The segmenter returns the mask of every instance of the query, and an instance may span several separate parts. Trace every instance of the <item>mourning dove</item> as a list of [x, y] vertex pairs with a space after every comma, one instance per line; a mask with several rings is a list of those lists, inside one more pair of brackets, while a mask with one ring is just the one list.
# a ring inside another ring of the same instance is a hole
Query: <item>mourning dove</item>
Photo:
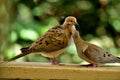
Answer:
[[65, 20], [63, 24], [61, 25], [56, 26], [50, 29], [42, 36], [30, 46], [28, 47], [22, 48], [21, 50], [21, 54], [18, 55], [10, 59], [9, 61], [12, 61], [16, 59], [31, 53], [34, 52], [40, 52], [41, 54], [42, 55], [46, 57], [49, 57], [51, 62], [51, 63], [56, 65], [59, 64], [56, 59], [57, 56], [59, 55], [71, 44], [72, 40], [72, 33], [71, 33], [74, 29], [75, 31], [75, 26], [73, 26], [77, 24], [77, 22], [76, 18], [72, 16], [68, 16]]
[[96, 67], [106, 63], [114, 63], [118, 62], [119, 63], [120, 62], [120, 58], [113, 55], [99, 47], [93, 44], [87, 42], [83, 40], [80, 36], [78, 31], [76, 30], [75, 29], [72, 33], [73, 39], [74, 39], [74, 43], [75, 43], [78, 55], [78, 56], [84, 60], [85, 60], [91, 64], [85, 66], [92, 67]]

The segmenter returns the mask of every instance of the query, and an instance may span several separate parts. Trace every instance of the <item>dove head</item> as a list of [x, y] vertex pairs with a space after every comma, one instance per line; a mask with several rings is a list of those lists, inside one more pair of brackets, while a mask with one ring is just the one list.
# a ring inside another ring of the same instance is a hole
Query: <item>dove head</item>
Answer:
[[76, 30], [75, 29], [72, 33], [73, 38], [77, 38], [80, 37], [79, 32]]
[[72, 36], [74, 40], [74, 42], [78, 42], [80, 39], [81, 41], [80, 34], [77, 30], [75, 30], [72, 32]]
[[68, 16], [65, 20], [64, 24], [62, 25], [69, 26], [78, 25], [76, 18], [72, 16]]

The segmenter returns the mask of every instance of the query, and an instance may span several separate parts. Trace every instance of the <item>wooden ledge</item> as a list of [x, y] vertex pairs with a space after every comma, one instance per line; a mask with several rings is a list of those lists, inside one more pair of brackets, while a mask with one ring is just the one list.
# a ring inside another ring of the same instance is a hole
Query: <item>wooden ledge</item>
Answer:
[[82, 67], [78, 65], [74, 65], [70, 64], [72, 65], [59, 66], [51, 65], [47, 63], [31, 62], [10, 62], [6, 64], [1, 64], [0, 67], [0, 80], [3, 79], [32, 79], [37, 80], [35, 79], [40, 80], [38, 79], [43, 80], [120, 80], [120, 66], [107, 66], [95, 68], [90, 68]]

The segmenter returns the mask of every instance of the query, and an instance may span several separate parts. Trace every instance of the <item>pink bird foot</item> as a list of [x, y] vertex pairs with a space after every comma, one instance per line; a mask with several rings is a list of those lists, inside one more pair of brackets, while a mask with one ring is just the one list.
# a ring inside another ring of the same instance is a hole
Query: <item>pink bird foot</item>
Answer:
[[57, 58], [50, 58], [50, 62], [53, 66], [54, 65], [64, 66], [64, 64], [60, 64], [56, 59]]

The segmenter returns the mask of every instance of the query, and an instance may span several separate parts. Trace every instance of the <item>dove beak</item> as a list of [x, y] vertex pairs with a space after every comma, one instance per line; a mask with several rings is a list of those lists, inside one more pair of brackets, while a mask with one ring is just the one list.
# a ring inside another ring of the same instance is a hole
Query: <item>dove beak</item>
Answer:
[[80, 29], [80, 25], [76, 22], [75, 26], [76, 30], [79, 30]]

